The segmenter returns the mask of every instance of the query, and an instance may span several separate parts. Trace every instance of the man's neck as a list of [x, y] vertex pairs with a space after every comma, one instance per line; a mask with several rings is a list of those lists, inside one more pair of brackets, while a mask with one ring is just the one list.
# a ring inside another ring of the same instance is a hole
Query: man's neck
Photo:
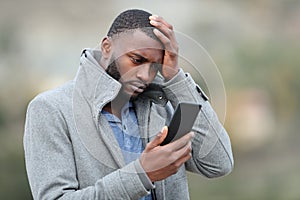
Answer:
[[123, 93], [122, 95], [120, 91], [116, 98], [106, 105], [105, 105], [103, 109], [108, 112], [116, 116], [120, 119], [121, 119], [121, 111], [124, 106], [130, 99], [131, 98], [126, 97]]

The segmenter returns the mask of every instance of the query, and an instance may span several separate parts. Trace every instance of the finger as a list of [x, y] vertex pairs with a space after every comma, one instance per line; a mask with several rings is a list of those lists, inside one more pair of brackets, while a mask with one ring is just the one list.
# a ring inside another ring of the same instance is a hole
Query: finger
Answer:
[[190, 157], [189, 153], [190, 154], [191, 154], [192, 148], [191, 142], [190, 142], [187, 144], [182, 148], [176, 151], [173, 151], [171, 155], [168, 158], [168, 162], [173, 164], [170, 165], [172, 165], [177, 162], [179, 161], [177, 160], [184, 160], [184, 161], [186, 160], [182, 158]]
[[163, 24], [163, 23], [151, 20], [150, 23], [152, 25], [161, 31], [165, 35], [172, 40], [176, 40], [175, 39], [174, 31]]
[[184, 153], [183, 156], [182, 156], [177, 160], [172, 164], [174, 165], [178, 168], [184, 163], [189, 160], [192, 156], [191, 150], [190, 149], [186, 149], [185, 155]]
[[166, 51], [174, 53], [176, 53], [177, 49], [178, 48], [174, 49], [173, 47], [170, 39], [160, 31], [158, 29], [154, 29], [153, 32], [159, 39], [162, 43], [164, 46]]
[[194, 133], [192, 132], [190, 132], [188, 133], [182, 137], [175, 141], [169, 144], [169, 149], [170, 147], [173, 151], [177, 151], [183, 148], [193, 139], [194, 135]]
[[161, 131], [157, 134], [153, 140], [147, 144], [145, 150], [143, 151], [147, 152], [151, 151], [154, 148], [160, 145], [166, 137], [168, 132], [168, 127], [166, 126], [164, 126]]
[[150, 21], [150, 24], [154, 26], [164, 33], [171, 41], [176, 42], [175, 35], [173, 30], [173, 26], [167, 22], [161, 17], [155, 16], [151, 16], [153, 17], [149, 17]]
[[191, 142], [188, 142], [183, 148], [178, 150], [178, 151], [175, 152], [175, 157], [177, 157], [176, 161], [177, 160], [178, 160], [184, 157], [190, 156], [188, 155], [191, 154], [192, 148]]
[[166, 21], [163, 17], [155, 15], [153, 15], [149, 17], [149, 19], [155, 21], [160, 22], [166, 26], [170, 29], [173, 30], [173, 26]]

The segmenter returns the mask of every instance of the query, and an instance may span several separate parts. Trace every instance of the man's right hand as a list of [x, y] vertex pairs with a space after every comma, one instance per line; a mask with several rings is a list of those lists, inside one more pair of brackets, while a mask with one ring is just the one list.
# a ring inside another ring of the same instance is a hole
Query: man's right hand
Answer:
[[166, 136], [168, 132], [168, 128], [165, 126], [160, 133], [158, 133], [154, 140], [148, 143], [140, 158], [140, 161], [142, 166], [149, 178], [153, 182], [162, 180], [176, 173], [183, 163], [184, 163], [191, 158], [191, 152], [192, 150], [191, 141], [194, 135], [193, 131], [189, 133], [177, 140], [164, 146], [160, 146]]

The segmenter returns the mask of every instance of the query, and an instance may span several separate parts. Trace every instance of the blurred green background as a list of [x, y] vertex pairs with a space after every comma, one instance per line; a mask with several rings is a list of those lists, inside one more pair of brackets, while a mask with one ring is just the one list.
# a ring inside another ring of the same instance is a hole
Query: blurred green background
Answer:
[[127, 8], [143, 8], [155, 14], [161, 15], [173, 25], [177, 31], [184, 33], [203, 45], [213, 59], [222, 75], [227, 96], [225, 125], [231, 137], [235, 159], [235, 170], [229, 175], [222, 178], [210, 180], [197, 175], [189, 174], [189, 180], [191, 199], [222, 200], [249, 200], [266, 199], [279, 200], [300, 199], [300, 161], [299, 157], [300, 147], [299, 123], [300, 113], [300, 2], [296, 0], [263, 0], [241, 1], [236, 0], [190, 1], [151, 1], [133, 0], [129, 1], [115, 0], [108, 1], [94, 0], [79, 1], [63, 0], [44, 1], [32, 0], [0, 0], [0, 173], [0, 199], [32, 199], [26, 176], [22, 141], [26, 108], [29, 101], [40, 92], [57, 86], [74, 77], [77, 70], [81, 49], [88, 47], [96, 47], [101, 40], [115, 16]]

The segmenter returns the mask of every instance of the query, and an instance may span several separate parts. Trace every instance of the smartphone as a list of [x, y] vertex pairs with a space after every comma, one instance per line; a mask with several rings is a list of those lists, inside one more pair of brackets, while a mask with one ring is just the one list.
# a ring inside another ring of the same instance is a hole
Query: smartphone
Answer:
[[169, 125], [168, 126], [168, 133], [165, 139], [161, 144], [161, 145], [165, 145], [176, 140], [180, 138], [186, 134], [191, 131], [194, 124], [196, 118], [201, 109], [201, 105], [192, 103], [179, 103], [176, 108], [173, 115]]

